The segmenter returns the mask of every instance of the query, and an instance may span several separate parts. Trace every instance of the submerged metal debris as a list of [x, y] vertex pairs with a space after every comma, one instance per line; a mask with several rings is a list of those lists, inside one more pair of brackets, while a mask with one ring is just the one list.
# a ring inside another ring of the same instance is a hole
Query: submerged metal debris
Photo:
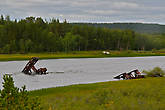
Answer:
[[34, 65], [35, 65], [38, 60], [38, 58], [36, 57], [32, 57], [26, 65], [22, 71], [24, 73], [30, 75], [32, 74], [32, 70], [31, 72], [32, 69], [34, 73], [37, 74], [42, 75], [43, 74], [47, 74], [46, 70], [47, 72], [47, 69], [46, 68], [42, 68], [36, 69]]
[[[121, 79], [125, 80], [130, 79], [134, 79], [145, 78], [145, 75], [142, 75], [137, 69], [135, 70], [134, 70], [128, 73], [123, 73], [113, 78], [116, 79]], [[134, 73], [134, 74], [133, 75], [133, 73]]]

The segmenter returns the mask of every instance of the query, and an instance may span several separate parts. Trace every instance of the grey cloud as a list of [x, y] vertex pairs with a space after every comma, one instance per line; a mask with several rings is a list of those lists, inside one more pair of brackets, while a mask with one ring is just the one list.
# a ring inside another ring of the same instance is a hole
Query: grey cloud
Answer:
[[55, 18], [59, 18], [62, 20], [66, 19], [71, 22], [79, 22], [77, 21], [84, 22], [136, 22], [140, 21], [145, 22], [150, 22], [165, 23], [164, 20], [165, 16], [164, 15], [165, 9], [164, 7], [165, 1], [161, 0], [0, 0], [0, 14], [10, 15], [11, 17], [16, 18], [24, 18], [27, 16], [40, 16], [44, 18], [48, 18], [48, 19], [53, 17]]

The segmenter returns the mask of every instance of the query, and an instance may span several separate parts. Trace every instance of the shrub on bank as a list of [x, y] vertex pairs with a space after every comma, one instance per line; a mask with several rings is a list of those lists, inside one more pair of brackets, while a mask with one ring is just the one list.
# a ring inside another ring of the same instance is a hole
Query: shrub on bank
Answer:
[[39, 99], [35, 97], [36, 98], [30, 98], [25, 86], [22, 87], [22, 89], [20, 89], [14, 86], [14, 82], [12, 77], [9, 75], [4, 75], [3, 78], [4, 82], [1, 84], [3, 84], [3, 88], [4, 89], [0, 90], [0, 110], [39, 110], [41, 109]]
[[152, 70], [150, 70], [146, 71], [148, 70], [143, 70], [143, 72], [147, 74], [148, 77], [161, 77], [165, 75], [165, 71], [163, 70], [159, 67], [156, 67]]

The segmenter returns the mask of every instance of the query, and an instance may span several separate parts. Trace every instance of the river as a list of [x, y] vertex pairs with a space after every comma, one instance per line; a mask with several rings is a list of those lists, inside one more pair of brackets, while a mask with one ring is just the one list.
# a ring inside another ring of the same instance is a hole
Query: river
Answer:
[[152, 57], [133, 57], [111, 58], [93, 58], [71, 59], [56, 59], [44, 60], [40, 60], [35, 64], [36, 68], [46, 67], [48, 70], [49, 74], [45, 75], [36, 75], [32, 76], [21, 73], [22, 70], [28, 61], [16, 61], [0, 62], [0, 89], [2, 89], [3, 75], [6, 74], [12, 74], [12, 76], [14, 80], [16, 86], [19, 87], [19, 88], [26, 84], [27, 90], [33, 90], [37, 89], [54, 87], [61, 86], [65, 86], [75, 84], [80, 84], [91, 83], [109, 81], [113, 81], [113, 77], [119, 74], [124, 72], [128, 72], [135, 69], [139, 69], [139, 71], [151, 69], [152, 69], [157, 66], [161, 67], [161, 68], [165, 69], [165, 56], [154, 56]]

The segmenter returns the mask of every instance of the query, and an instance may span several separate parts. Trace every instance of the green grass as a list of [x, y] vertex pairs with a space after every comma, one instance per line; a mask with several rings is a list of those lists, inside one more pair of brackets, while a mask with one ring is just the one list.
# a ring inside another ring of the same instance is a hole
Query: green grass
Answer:
[[91, 84], [71, 85], [71, 86], [52, 88], [33, 91], [30, 91], [30, 97], [37, 96], [39, 96], [41, 100], [41, 106], [42, 106], [44, 110], [49, 110], [47, 109], [54, 110], [165, 110], [165, 79], [164, 77], [162, 78], [153, 78], [139, 79], [133, 80], [115, 81], [99, 83]]
[[52, 59], [69, 58], [97, 58], [114, 57], [133, 57], [150, 56], [165, 56], [165, 53], [164, 52], [160, 52], [154, 51], [156, 52], [148, 51], [133, 51], [127, 50], [129, 51], [110, 51], [110, 55], [106, 55], [102, 54], [102, 51], [77, 51], [66, 53], [61, 52], [51, 53], [37, 53], [21, 54], [0, 54], [0, 61], [7, 61], [24, 60], [28, 60], [32, 57], [39, 57], [41, 59]]

